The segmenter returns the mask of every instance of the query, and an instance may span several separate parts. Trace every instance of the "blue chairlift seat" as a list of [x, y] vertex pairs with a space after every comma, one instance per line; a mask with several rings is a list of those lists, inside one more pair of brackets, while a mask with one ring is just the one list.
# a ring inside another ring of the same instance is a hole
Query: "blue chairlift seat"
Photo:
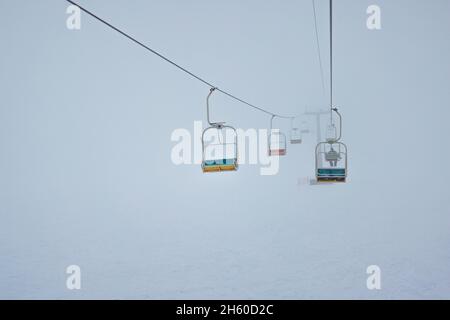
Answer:
[[346, 169], [344, 168], [321, 168], [317, 170], [317, 181], [330, 181], [341, 182], [345, 182], [346, 178]]

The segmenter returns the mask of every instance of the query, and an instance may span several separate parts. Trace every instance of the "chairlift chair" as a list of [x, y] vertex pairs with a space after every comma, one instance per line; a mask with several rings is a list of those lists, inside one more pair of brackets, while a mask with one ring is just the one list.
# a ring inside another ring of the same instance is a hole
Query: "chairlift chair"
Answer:
[[337, 113], [339, 117], [340, 128], [338, 137], [337, 131], [333, 124], [330, 128], [330, 132], [334, 132], [334, 136], [327, 134], [326, 140], [325, 142], [321, 142], [316, 146], [315, 157], [316, 178], [317, 182], [346, 182], [347, 174], [347, 148], [345, 144], [340, 141], [342, 134], [342, 118], [336, 107], [332, 110]]
[[275, 118], [275, 114], [271, 117], [270, 128], [270, 132], [268, 138], [268, 152], [269, 156], [283, 156], [287, 154], [287, 142], [286, 135], [283, 133], [279, 131], [273, 131], [273, 119]]
[[[210, 122], [209, 101], [210, 97], [216, 88], [211, 88], [210, 92], [207, 97], [207, 119], [209, 126], [202, 132], [202, 169], [204, 173], [214, 172], [235, 171], [238, 169], [238, 155], [237, 132], [235, 128], [231, 126], [225, 125], [225, 122]], [[207, 143], [206, 138], [208, 132], [217, 133], [217, 142], [213, 143]], [[210, 148], [214, 148], [213, 151], [217, 151], [218, 148], [221, 151], [218, 156], [215, 152], [213, 157], [208, 157], [207, 152]], [[231, 142], [228, 142], [227, 137], [229, 132], [233, 135]]]
[[310, 133], [309, 127], [307, 122], [304, 120], [303, 119], [301, 126], [301, 131], [300, 129], [301, 134], [306, 134]]
[[317, 145], [316, 150], [316, 176], [317, 182], [346, 182], [347, 174], [347, 149], [346, 145], [340, 142], [331, 143], [329, 142], [322, 142]]
[[291, 118], [291, 124], [290, 139], [290, 143], [293, 144], [301, 144], [302, 142], [302, 134], [301, 127], [297, 124], [295, 124], [295, 118]]
[[332, 123], [328, 125], [326, 129], [325, 141], [328, 142], [332, 142], [336, 141], [337, 137], [337, 129], [334, 123]]

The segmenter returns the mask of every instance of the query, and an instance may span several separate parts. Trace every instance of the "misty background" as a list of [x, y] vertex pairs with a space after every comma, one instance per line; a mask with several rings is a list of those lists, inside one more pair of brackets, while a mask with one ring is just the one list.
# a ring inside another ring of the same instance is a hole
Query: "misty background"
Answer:
[[[236, 173], [203, 174], [199, 165], [173, 165], [170, 156], [175, 143], [169, 139], [176, 128], [193, 130], [194, 120], [206, 121], [205, 99], [210, 89], [84, 14], [79, 32], [66, 29], [68, 3], [62, 0], [0, 0], [0, 299], [92, 298], [211, 299], [388, 298], [450, 298], [450, 201], [448, 183], [450, 96], [450, 40], [450, 0], [339, 0], [334, 5], [334, 74], [335, 102], [344, 117], [343, 140], [349, 147], [349, 176], [346, 185], [309, 186], [304, 180], [314, 175], [315, 120], [305, 117], [313, 133], [304, 136], [303, 145], [288, 145], [288, 155], [281, 159], [279, 175], [261, 177], [258, 165], [242, 165]], [[79, 0], [80, 4], [219, 87], [276, 113], [295, 114], [327, 107], [328, 98], [321, 85], [311, 0], [274, 1], [145, 0]], [[218, 93], [214, 97], [214, 118], [240, 128], [268, 128], [270, 118]], [[317, 15], [325, 74], [328, 78], [328, 1], [317, 0]], [[66, 287], [66, 267], [73, 264], [81, 266], [82, 290], [69, 291]], [[381, 6], [382, 30], [372, 32], [366, 28], [367, 6], [374, 4]], [[380, 265], [382, 290], [368, 291], [366, 267]], [[328, 117], [323, 116], [323, 131]]]

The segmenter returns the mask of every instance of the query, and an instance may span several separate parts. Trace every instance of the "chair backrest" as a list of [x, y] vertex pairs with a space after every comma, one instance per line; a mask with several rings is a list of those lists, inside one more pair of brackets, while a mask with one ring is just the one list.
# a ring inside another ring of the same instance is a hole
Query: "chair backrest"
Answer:
[[[230, 126], [221, 126], [220, 129], [214, 126], [205, 129], [202, 134], [202, 158], [203, 162], [207, 160], [224, 159], [238, 159], [238, 144], [237, 133], [236, 129]], [[211, 142], [208, 139], [208, 134], [211, 134], [213, 138]]]
[[[347, 169], [347, 148], [345, 144], [341, 142], [330, 143], [326, 142], [321, 142], [316, 145], [315, 159], [315, 163], [316, 171], [319, 169], [324, 169], [329, 168], [333, 165], [330, 163], [326, 164], [326, 162], [331, 161], [338, 161], [337, 165], [341, 168]], [[328, 153], [332, 147], [335, 153]], [[322, 161], [325, 160], [325, 163]]]

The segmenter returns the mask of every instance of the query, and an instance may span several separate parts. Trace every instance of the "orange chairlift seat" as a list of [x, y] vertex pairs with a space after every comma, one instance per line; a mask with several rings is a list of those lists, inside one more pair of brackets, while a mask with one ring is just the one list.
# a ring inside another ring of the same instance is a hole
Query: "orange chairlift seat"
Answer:
[[270, 130], [268, 138], [268, 152], [269, 156], [283, 156], [287, 154], [287, 147], [286, 138], [285, 134], [279, 131], [280, 130], [274, 131], [273, 128], [273, 119], [277, 116], [273, 115], [271, 118], [270, 125]]

